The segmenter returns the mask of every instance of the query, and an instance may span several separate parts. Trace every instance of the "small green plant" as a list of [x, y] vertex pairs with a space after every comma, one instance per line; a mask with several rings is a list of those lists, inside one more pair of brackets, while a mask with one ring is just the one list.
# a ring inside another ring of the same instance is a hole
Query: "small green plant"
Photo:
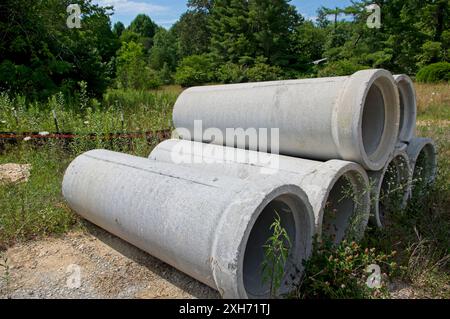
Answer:
[[272, 297], [276, 296], [283, 280], [285, 269], [291, 246], [292, 246], [286, 230], [281, 224], [281, 219], [278, 213], [275, 210], [275, 219], [270, 228], [273, 233], [267, 240], [265, 245], [263, 246], [265, 259], [262, 264], [262, 279], [264, 284], [269, 284], [270, 290], [270, 296]]
[[[305, 269], [297, 291], [297, 297], [309, 299], [326, 298], [365, 298], [388, 297], [388, 292], [386, 282], [387, 272], [396, 268], [396, 264], [391, 260], [396, 253], [387, 254], [380, 252], [376, 252], [375, 248], [365, 248], [355, 242], [350, 242], [343, 240], [340, 244], [336, 245], [331, 241], [315, 242], [313, 253], [309, 260], [304, 262]], [[370, 288], [368, 284], [369, 276], [373, 275], [369, 271], [373, 265], [381, 267], [379, 268], [385, 272], [380, 273], [381, 279], [381, 285], [378, 287]]]

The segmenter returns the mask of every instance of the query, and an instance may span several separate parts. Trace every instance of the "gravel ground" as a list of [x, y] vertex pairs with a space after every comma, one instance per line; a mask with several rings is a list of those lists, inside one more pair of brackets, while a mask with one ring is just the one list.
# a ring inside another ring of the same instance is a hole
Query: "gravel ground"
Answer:
[[[92, 224], [88, 224], [86, 231], [73, 232], [59, 238], [51, 237], [19, 244], [8, 249], [5, 253], [8, 271], [0, 267], [0, 298], [36, 298], [53, 299], [68, 298], [72, 299], [123, 298], [221, 298], [217, 292], [183, 273]], [[406, 284], [401, 282], [395, 282], [390, 285], [392, 299], [403, 299], [420, 298], [416, 291]], [[78, 268], [80, 276], [76, 277]]]
[[[86, 232], [72, 232], [60, 238], [47, 238], [16, 245], [5, 252], [9, 271], [0, 268], [0, 298], [152, 298], [221, 298], [217, 292], [201, 283], [118, 238], [90, 224]], [[76, 276], [79, 270], [80, 276]]]

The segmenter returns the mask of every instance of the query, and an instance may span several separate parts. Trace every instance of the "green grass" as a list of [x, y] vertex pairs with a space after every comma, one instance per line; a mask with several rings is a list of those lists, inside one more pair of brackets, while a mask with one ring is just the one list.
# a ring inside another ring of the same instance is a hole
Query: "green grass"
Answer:
[[45, 103], [27, 103], [23, 97], [11, 97], [5, 93], [0, 93], [0, 131], [28, 132], [57, 131], [53, 115], [53, 111], [55, 112], [60, 132], [89, 133], [104, 133], [125, 131], [132, 132], [168, 129], [172, 127], [172, 108], [178, 93], [174, 88], [173, 90], [163, 91], [107, 90], [101, 103], [93, 98], [87, 103], [72, 101], [67, 103], [61, 95], [55, 95]]
[[[5, 150], [0, 155], [0, 164], [12, 163], [23, 164], [31, 164], [31, 173], [28, 183], [0, 184], [0, 250], [17, 242], [47, 235], [62, 234], [80, 225], [79, 220], [66, 205], [61, 193], [61, 185], [64, 172], [71, 161], [78, 155], [88, 150], [100, 148], [123, 152], [139, 156], [147, 157], [153, 146], [157, 143], [156, 139], [149, 144], [144, 137], [129, 140], [123, 139], [108, 140], [90, 139], [80, 137], [67, 144], [57, 140], [52, 140], [40, 146], [33, 141], [22, 141], [15, 145], [7, 145]], [[121, 113], [124, 112], [124, 131], [132, 132], [164, 129], [171, 128], [171, 119], [172, 107], [177, 95], [176, 87], [168, 90], [161, 90], [150, 92], [128, 91], [108, 91], [101, 106], [94, 100], [89, 101], [90, 106], [82, 109], [77, 105], [68, 106], [55, 95], [48, 103], [34, 104], [27, 104], [22, 97], [11, 98], [4, 93], [0, 95], [0, 131], [55, 131], [51, 110], [56, 109], [61, 131], [79, 133], [105, 133], [122, 131]], [[16, 124], [13, 108], [20, 119]]]

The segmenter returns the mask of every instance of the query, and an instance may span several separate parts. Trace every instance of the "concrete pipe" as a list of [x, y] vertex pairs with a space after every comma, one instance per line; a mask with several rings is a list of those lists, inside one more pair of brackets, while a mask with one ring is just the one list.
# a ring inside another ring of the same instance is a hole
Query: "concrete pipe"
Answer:
[[400, 150], [396, 150], [386, 165], [383, 170], [368, 173], [371, 184], [372, 201], [370, 222], [380, 228], [386, 227], [391, 220], [391, 215], [406, 208], [410, 192], [412, 172], [408, 157], [405, 151]]
[[420, 196], [421, 193], [435, 181], [437, 170], [437, 154], [435, 145], [432, 139], [428, 138], [413, 138], [408, 146], [407, 151], [413, 174], [412, 181], [412, 195]]
[[93, 150], [78, 156], [69, 166], [64, 176], [62, 191], [69, 205], [81, 216], [202, 282], [217, 290], [226, 298], [269, 297], [269, 284], [263, 284], [261, 265], [264, 259], [263, 245], [272, 234], [270, 228], [276, 212], [281, 216], [281, 224], [286, 229], [292, 245], [280, 293], [287, 293], [293, 284], [291, 278], [298, 273], [298, 266], [311, 250], [313, 226], [313, 212], [305, 194], [298, 186], [274, 183], [270, 187], [270, 181], [261, 187], [233, 178], [165, 163], [159, 163], [143, 158], [102, 150]]
[[414, 84], [409, 76], [403, 74], [399, 75], [394, 75], [395, 80], [399, 91], [400, 111], [399, 132], [398, 138], [399, 142], [409, 142], [413, 137], [415, 133], [416, 125], [417, 108], [416, 101], [416, 95], [415, 91]]
[[235, 148], [189, 141], [172, 139], [159, 143], [148, 158], [157, 161], [172, 163], [190, 168], [198, 167], [203, 170], [235, 177], [261, 185], [275, 176], [284, 183], [295, 184], [305, 191], [314, 210], [316, 231], [317, 237], [331, 238], [337, 243], [345, 237], [359, 240], [363, 235], [368, 222], [370, 210], [370, 200], [367, 174], [361, 166], [355, 163], [337, 160], [331, 160], [327, 162], [321, 162]]
[[[394, 148], [398, 136], [399, 114], [399, 95], [393, 76], [387, 70], [362, 70], [350, 76], [325, 78], [279, 81], [197, 87], [186, 89], [178, 98], [174, 106], [173, 121], [178, 133], [183, 139], [208, 142], [216, 144], [275, 153], [279, 150], [280, 154], [320, 160], [341, 159], [361, 163], [366, 169], [377, 170], [383, 168]], [[254, 131], [263, 134], [270, 130], [270, 146], [265, 138], [259, 138]]]

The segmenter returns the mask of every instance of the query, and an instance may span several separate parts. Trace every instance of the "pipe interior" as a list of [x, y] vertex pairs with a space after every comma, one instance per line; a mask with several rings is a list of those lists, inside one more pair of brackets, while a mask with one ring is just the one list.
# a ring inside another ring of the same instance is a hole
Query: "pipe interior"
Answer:
[[406, 158], [402, 156], [396, 156], [389, 164], [382, 178], [379, 194], [378, 211], [380, 223], [384, 226], [389, 222], [389, 215], [393, 213], [397, 210], [403, 209], [406, 203], [408, 193], [409, 169]]
[[435, 156], [434, 147], [430, 144], [426, 144], [422, 149], [419, 154], [417, 158], [416, 162], [414, 166], [413, 177], [413, 186], [421, 185], [426, 186], [433, 180], [434, 176], [435, 167], [434, 166], [435, 160]]
[[399, 130], [399, 134], [403, 131], [406, 124], [405, 121], [405, 98], [402, 90], [399, 91], [400, 113]]
[[364, 104], [362, 122], [362, 138], [365, 151], [369, 157], [376, 152], [381, 142], [383, 135], [385, 124], [385, 104], [383, 94], [379, 87], [376, 84], [372, 85], [367, 94]]
[[345, 236], [351, 222], [351, 218], [353, 217], [356, 210], [356, 204], [355, 206], [353, 195], [355, 192], [353, 185], [347, 176], [343, 175], [335, 183], [329, 193], [322, 223], [322, 237], [333, 241], [338, 244]]
[[[299, 208], [299, 212], [291, 206], [289, 201], [284, 196], [280, 196], [268, 204], [262, 211], [255, 222], [250, 233], [245, 249], [243, 264], [243, 275], [244, 287], [249, 298], [267, 298], [271, 297], [270, 290], [270, 281], [264, 282], [262, 267], [265, 257], [264, 245], [266, 245], [268, 240], [273, 234], [271, 226], [275, 220], [276, 212], [280, 217], [281, 225], [286, 231], [291, 245], [288, 258], [287, 258], [284, 277], [281, 283], [280, 292], [288, 292], [290, 288], [291, 284], [289, 280], [295, 270], [292, 264], [294, 260], [298, 260], [302, 250], [298, 243], [297, 236], [297, 230], [300, 225], [294, 214], [306, 215], [307, 211], [303, 203]], [[285, 248], [290, 246], [285, 240]]]
[[415, 93], [409, 82], [402, 80], [398, 82], [400, 105], [400, 111], [399, 134], [399, 138], [402, 140], [407, 140], [410, 136], [412, 134], [411, 130], [413, 129], [415, 120]]

